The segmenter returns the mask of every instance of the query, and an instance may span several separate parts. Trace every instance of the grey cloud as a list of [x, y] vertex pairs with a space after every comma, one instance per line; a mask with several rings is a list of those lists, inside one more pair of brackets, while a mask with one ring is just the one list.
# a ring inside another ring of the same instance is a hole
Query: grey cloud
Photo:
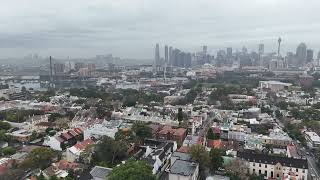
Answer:
[[52, 1], [34, 0], [23, 1], [19, 0], [12, 0], [4, 2], [0, 9], [0, 56], [6, 57], [13, 55], [23, 56], [31, 51], [44, 55], [69, 56], [93, 56], [97, 53], [113, 53], [121, 57], [138, 58], [153, 58], [153, 45], [157, 42], [169, 44], [191, 51], [196, 51], [204, 44], [208, 44], [212, 52], [227, 46], [232, 46], [240, 49], [243, 45], [254, 49], [258, 43], [264, 42], [270, 51], [274, 49], [273, 44], [280, 35], [284, 40], [284, 50], [293, 50], [299, 42], [304, 41], [312, 48], [316, 50], [320, 49], [320, 38], [317, 33], [320, 29], [320, 18], [318, 10], [320, 4], [319, 0], [227, 0], [106, 0], [56, 0]]

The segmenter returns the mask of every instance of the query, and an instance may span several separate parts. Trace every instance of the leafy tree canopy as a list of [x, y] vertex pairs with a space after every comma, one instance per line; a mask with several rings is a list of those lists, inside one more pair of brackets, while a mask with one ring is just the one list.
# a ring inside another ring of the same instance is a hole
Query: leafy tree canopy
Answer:
[[126, 143], [125, 143], [121, 141], [116, 141], [113, 139], [109, 137], [105, 136], [96, 146], [96, 151], [94, 157], [93, 156], [95, 164], [102, 163], [103, 163], [110, 167], [114, 166], [114, 165], [118, 164], [127, 157], [127, 148]]
[[30, 152], [24, 161], [23, 160], [22, 166], [26, 168], [39, 168], [43, 169], [49, 166], [51, 162], [55, 155], [55, 153], [49, 148], [44, 147], [40, 147], [35, 149]]
[[152, 173], [150, 166], [149, 166], [144, 162], [140, 161], [136, 161], [132, 159], [131, 159], [126, 162], [126, 163], [114, 168], [113, 169], [110, 174], [107, 178], [109, 180], [156, 180], [156, 178]]

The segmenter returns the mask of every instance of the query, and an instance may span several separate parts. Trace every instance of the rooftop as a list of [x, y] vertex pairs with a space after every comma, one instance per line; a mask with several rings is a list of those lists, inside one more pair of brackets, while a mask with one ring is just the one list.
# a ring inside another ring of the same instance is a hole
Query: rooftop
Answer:
[[191, 161], [192, 158], [190, 154], [186, 153], [178, 152], [174, 152], [172, 155], [172, 157], [175, 157], [181, 160], [187, 161]]
[[95, 166], [90, 172], [91, 176], [100, 178], [105, 179], [109, 174], [112, 170], [113, 169], [99, 166]]
[[297, 159], [285, 157], [273, 156], [262, 154], [255, 153], [251, 151], [246, 151], [242, 152], [238, 151], [237, 153], [237, 157], [244, 159], [251, 162], [256, 162], [260, 163], [271, 164], [275, 165], [275, 164], [279, 163], [283, 166], [299, 168], [304, 169], [308, 169], [308, 163], [306, 159]]
[[313, 132], [305, 132], [306, 135], [310, 137], [309, 138], [312, 140], [310, 141], [316, 142], [320, 142], [320, 138], [317, 133]]
[[184, 176], [191, 176], [195, 171], [198, 165], [198, 163], [188, 161], [180, 160], [176, 160], [172, 166], [171, 165], [170, 172], [172, 174], [178, 174]]

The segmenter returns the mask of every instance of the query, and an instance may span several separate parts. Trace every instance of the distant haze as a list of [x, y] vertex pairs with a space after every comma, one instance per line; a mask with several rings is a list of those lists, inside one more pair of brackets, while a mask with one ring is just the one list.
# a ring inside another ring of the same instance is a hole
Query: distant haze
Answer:
[[248, 47], [249, 51], [256, 50], [259, 43], [265, 43], [266, 52], [276, 51], [277, 38], [282, 36], [283, 42], [282, 54], [289, 50], [294, 51], [299, 42], [304, 42], [317, 53], [320, 48], [320, 0], [315, 0], [8, 0], [2, 2], [0, 8], [0, 58], [24, 56], [31, 53], [37, 53], [43, 56], [51, 55], [61, 57], [90, 57], [95, 55], [112, 53], [116, 56], [127, 58], [154, 58], [154, 44], [159, 42], [162, 50], [164, 45], [168, 44], [186, 51], [200, 51], [202, 45], [208, 45], [208, 50], [213, 53], [220, 49], [232, 46], [234, 50], [239, 50], [244, 46]]

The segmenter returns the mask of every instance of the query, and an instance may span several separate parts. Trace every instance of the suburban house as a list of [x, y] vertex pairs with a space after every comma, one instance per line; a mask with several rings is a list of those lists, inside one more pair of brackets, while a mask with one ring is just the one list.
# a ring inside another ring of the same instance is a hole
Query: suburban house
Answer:
[[59, 162], [53, 163], [47, 168], [42, 171], [43, 175], [47, 178], [49, 178], [53, 176], [57, 176], [58, 178], [62, 179], [68, 176], [68, 170], [71, 170], [76, 171], [82, 169], [83, 169], [83, 165], [81, 164], [70, 162], [69, 162], [65, 160], [60, 160]]
[[294, 177], [299, 180], [307, 180], [308, 172], [308, 163], [306, 159], [297, 159], [285, 157], [266, 155], [268, 154], [259, 154], [255, 153], [252, 151], [245, 151], [243, 152], [237, 152], [237, 157], [247, 162], [248, 170], [249, 174], [264, 175], [265, 180], [266, 179], [271, 178], [282, 178], [289, 175]]
[[158, 133], [158, 137], [159, 139], [170, 140], [176, 141], [178, 144], [182, 144], [187, 135], [187, 130], [183, 128], [174, 129], [170, 126], [164, 126]]
[[177, 149], [177, 145], [175, 141], [164, 141], [152, 139], [146, 139], [143, 144], [136, 148], [136, 152], [133, 156], [138, 159], [146, 162], [152, 169], [153, 174], [159, 174], [159, 172], [163, 172], [170, 163], [170, 158], [172, 153]]
[[43, 145], [48, 146], [53, 149], [56, 150], [61, 151], [67, 147], [69, 147], [75, 145], [77, 142], [78, 141], [83, 139], [83, 131], [79, 128], [75, 128], [73, 129], [66, 131], [68, 132], [63, 132], [58, 135], [54, 136], [50, 136], [46, 138], [43, 144]]
[[73, 162], [79, 159], [81, 152], [82, 152], [90, 145], [94, 144], [94, 141], [91, 139], [87, 139], [83, 141], [78, 143], [73, 146], [69, 148], [67, 148], [66, 153], [67, 160], [70, 162]]
[[169, 179], [178, 180], [197, 180], [199, 175], [199, 164], [192, 161], [192, 159], [191, 155], [187, 153], [175, 152], [174, 152], [171, 157], [171, 166], [166, 170], [169, 174]]

